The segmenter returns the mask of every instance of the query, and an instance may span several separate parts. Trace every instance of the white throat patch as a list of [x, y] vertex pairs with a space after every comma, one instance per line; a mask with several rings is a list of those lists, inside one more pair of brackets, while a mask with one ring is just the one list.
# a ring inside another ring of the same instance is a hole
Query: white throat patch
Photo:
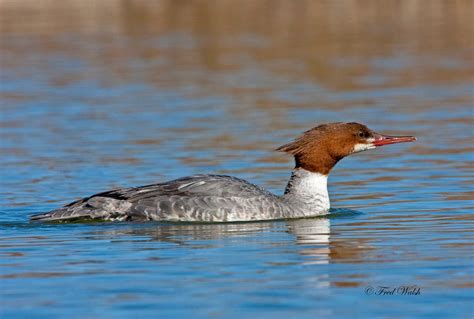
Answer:
[[356, 153], [367, 150], [377, 148], [372, 143], [376, 140], [372, 138], [369, 139], [367, 139], [367, 143], [359, 143], [354, 146], [352, 153]]

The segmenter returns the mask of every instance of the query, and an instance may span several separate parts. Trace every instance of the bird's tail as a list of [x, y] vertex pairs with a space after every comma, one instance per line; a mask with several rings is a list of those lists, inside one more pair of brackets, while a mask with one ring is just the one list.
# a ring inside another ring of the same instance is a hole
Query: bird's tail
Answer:
[[34, 215], [29, 218], [33, 221], [59, 221], [86, 218], [84, 219], [91, 218], [91, 207], [88, 205], [86, 200], [80, 200], [75, 202], [74, 202], [67, 205], [58, 209], [45, 213]]
[[87, 219], [119, 220], [123, 220], [127, 218], [126, 213], [131, 206], [129, 202], [101, 196], [94, 197], [83, 199], [69, 204], [63, 207], [50, 212], [31, 216], [31, 221], [69, 221]]

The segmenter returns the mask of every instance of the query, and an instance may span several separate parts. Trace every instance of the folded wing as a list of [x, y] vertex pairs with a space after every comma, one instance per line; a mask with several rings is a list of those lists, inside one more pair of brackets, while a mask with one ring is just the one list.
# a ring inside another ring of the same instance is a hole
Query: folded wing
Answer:
[[132, 188], [123, 188], [101, 193], [76, 201], [49, 213], [33, 216], [31, 220], [63, 220], [84, 218], [114, 220], [156, 220], [179, 221], [229, 221], [258, 219], [260, 214], [279, 210], [274, 208], [278, 203], [278, 197], [259, 187], [237, 178], [223, 175], [194, 175], [162, 183]]

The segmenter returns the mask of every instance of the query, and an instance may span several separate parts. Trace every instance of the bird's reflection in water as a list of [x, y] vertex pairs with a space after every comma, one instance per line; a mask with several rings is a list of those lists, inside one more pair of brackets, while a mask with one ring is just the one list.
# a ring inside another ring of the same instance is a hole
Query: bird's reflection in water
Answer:
[[311, 219], [303, 219], [287, 221], [288, 232], [294, 236], [296, 244], [303, 246], [299, 251], [300, 254], [313, 257], [306, 263], [323, 264], [329, 263], [330, 249], [330, 218], [313, 218]]
[[[188, 247], [203, 248], [221, 244], [214, 240], [232, 237], [249, 237], [265, 232], [271, 233], [278, 232], [290, 234], [292, 237], [271, 237], [272, 241], [283, 240], [298, 245], [298, 253], [307, 257], [304, 264], [326, 264], [332, 262], [356, 262], [362, 258], [363, 252], [371, 248], [360, 238], [348, 240], [344, 238], [337, 238], [331, 231], [331, 220], [335, 218], [349, 218], [361, 213], [356, 211], [344, 209], [342, 210], [331, 210], [331, 214], [315, 218], [280, 221], [253, 222], [243, 223], [200, 224], [164, 223], [124, 224], [119, 227], [109, 228], [87, 233], [91, 239], [109, 237], [113, 240], [124, 241], [131, 236], [133, 241], [137, 242], [137, 237], [141, 237], [138, 241], [156, 241], [175, 244]], [[280, 242], [272, 242], [262, 234], [262, 243], [267, 245], [280, 244]]]

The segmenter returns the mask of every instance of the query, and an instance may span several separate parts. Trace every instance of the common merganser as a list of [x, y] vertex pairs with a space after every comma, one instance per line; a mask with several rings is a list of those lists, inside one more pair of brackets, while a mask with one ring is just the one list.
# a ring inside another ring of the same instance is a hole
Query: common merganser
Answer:
[[328, 174], [338, 161], [351, 154], [390, 144], [416, 141], [414, 136], [388, 136], [379, 134], [358, 123], [343, 123], [339, 122], [319, 125], [305, 132], [293, 141], [276, 149], [294, 156], [296, 163], [283, 196], [275, 195], [242, 179], [223, 175], [194, 175], [162, 183], [130, 188], [122, 188], [96, 194], [71, 203], [63, 207], [44, 214], [31, 216], [31, 220], [58, 221], [80, 219], [98, 219], [114, 221], [134, 220], [143, 221], [221, 222], [250, 221], [310, 217], [327, 214], [330, 207], [327, 185]]

